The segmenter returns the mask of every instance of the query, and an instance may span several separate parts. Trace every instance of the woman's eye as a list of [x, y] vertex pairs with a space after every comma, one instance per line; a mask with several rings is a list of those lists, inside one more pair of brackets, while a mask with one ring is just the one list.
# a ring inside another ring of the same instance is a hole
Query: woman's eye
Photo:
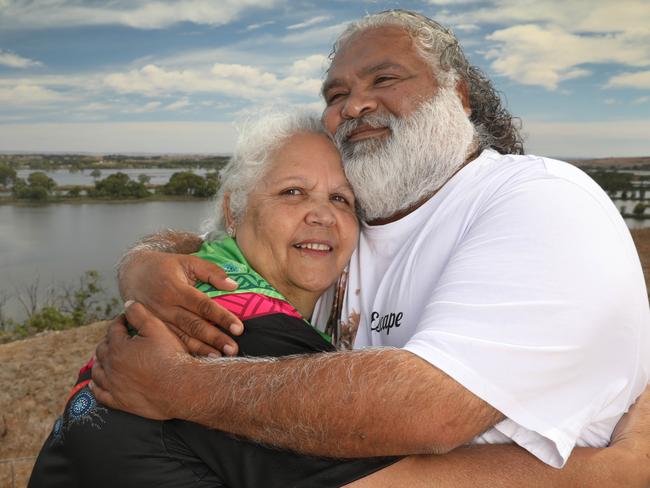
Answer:
[[280, 195], [295, 196], [301, 195], [304, 193], [298, 188], [288, 188], [290, 189], [283, 190]]
[[347, 205], [350, 205], [350, 201], [345, 196], [341, 195], [332, 195], [331, 199], [336, 202], [343, 203]]

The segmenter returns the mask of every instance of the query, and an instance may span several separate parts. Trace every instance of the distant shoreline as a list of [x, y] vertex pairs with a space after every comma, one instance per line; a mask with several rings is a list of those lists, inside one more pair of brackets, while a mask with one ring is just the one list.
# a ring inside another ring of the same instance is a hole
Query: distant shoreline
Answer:
[[203, 201], [208, 201], [213, 198], [194, 197], [171, 195], [152, 194], [151, 196], [142, 198], [125, 198], [121, 199], [101, 198], [77, 197], [52, 197], [44, 201], [35, 201], [23, 199], [17, 199], [13, 197], [0, 197], [0, 205], [11, 205], [23, 207], [40, 207], [52, 204], [100, 204], [113, 203], [117, 204], [130, 203], [140, 203], [166, 201], [186, 201], [190, 202]]

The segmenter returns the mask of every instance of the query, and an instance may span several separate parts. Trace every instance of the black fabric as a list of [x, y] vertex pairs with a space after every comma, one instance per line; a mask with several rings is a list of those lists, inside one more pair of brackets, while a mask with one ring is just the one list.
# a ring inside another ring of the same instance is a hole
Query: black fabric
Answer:
[[[162, 422], [147, 419], [94, 404], [94, 398], [86, 386], [71, 397], [61, 418], [57, 420], [37, 459], [28, 488], [59, 487], [86, 487], [155, 488], [176, 487], [211, 488], [337, 487], [353, 481], [395, 462], [398, 458], [378, 458], [343, 460], [310, 457], [262, 446], [187, 421], [175, 420]], [[281, 314], [273, 314], [244, 321], [245, 331], [237, 340], [241, 356], [278, 356], [333, 351], [333, 347], [304, 321]], [[89, 376], [86, 372], [78, 380], [78, 384]]]

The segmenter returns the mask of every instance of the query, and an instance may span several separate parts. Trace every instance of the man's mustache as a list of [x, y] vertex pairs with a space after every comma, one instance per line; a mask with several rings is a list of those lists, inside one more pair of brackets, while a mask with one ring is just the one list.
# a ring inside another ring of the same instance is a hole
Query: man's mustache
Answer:
[[341, 147], [346, 144], [351, 134], [360, 127], [383, 128], [391, 129], [394, 123], [393, 116], [386, 114], [379, 114], [371, 113], [357, 118], [346, 120], [337, 127], [334, 138], [338, 147]]

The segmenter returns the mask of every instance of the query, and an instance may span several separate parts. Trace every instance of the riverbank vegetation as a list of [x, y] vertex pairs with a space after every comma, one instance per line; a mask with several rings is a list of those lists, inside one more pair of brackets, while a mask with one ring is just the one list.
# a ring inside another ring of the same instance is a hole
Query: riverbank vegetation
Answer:
[[93, 200], [130, 200], [153, 199], [157, 197], [209, 198], [215, 195], [218, 188], [218, 176], [216, 171], [207, 173], [203, 176], [195, 174], [191, 171], [181, 171], [174, 173], [166, 184], [160, 185], [153, 185], [149, 184], [150, 177], [145, 174], [138, 175], [137, 180], [132, 180], [129, 175], [119, 172], [110, 175], [100, 180], [101, 170], [94, 170], [91, 174], [95, 179], [94, 185], [78, 185], [58, 186], [55, 181], [42, 171], [35, 171], [29, 174], [28, 179], [18, 178], [15, 169], [0, 162], [0, 189], [4, 189], [7, 195], [0, 198], [0, 203], [34, 202], [38, 203], [53, 202], [77, 201], [81, 198]]
[[[74, 283], [55, 283], [45, 287], [37, 277], [30, 285], [15, 289], [13, 294], [6, 292], [0, 293], [0, 344], [32, 336], [47, 330], [64, 330], [111, 318], [117, 313], [119, 302], [116, 297], [109, 296], [102, 284], [102, 278], [97, 271], [91, 270], [86, 272]], [[6, 302], [13, 297], [23, 306], [25, 319], [19, 320], [5, 316], [4, 310]]]
[[[605, 191], [611, 199], [621, 202], [620, 207], [621, 214], [626, 218], [645, 219], [650, 219], [650, 214], [645, 211], [650, 208], [650, 173], [644, 170], [632, 171], [628, 170], [624, 171], [613, 169], [589, 168], [583, 168]], [[624, 204], [631, 201], [630, 205]]]
[[24, 169], [47, 171], [63, 169], [72, 172], [85, 170], [124, 169], [148, 169], [155, 168], [170, 169], [181, 168], [185, 170], [197, 169], [220, 170], [226, 163], [229, 156], [199, 155], [118, 155], [50, 154], [0, 154], [0, 165], [5, 165], [15, 170]]

